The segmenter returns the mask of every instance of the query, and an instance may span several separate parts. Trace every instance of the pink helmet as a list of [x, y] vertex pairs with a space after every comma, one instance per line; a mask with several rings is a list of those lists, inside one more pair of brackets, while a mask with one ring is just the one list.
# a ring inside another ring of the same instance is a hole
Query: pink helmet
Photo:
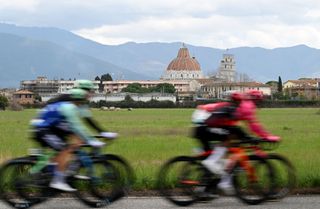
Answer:
[[230, 98], [232, 101], [239, 102], [243, 100], [244, 99], [244, 95], [242, 93], [238, 92], [233, 92], [230, 96]]
[[248, 98], [248, 99], [256, 101], [261, 101], [263, 98], [263, 92], [258, 90], [251, 90], [246, 93]]

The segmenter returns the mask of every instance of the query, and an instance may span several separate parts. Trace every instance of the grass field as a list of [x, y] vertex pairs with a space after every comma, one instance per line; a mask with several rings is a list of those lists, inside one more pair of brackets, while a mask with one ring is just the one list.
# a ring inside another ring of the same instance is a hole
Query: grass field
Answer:
[[[94, 117], [108, 130], [120, 133], [119, 139], [109, 146], [105, 148], [105, 152], [114, 153], [118, 154], [126, 158], [135, 169], [137, 180], [135, 188], [142, 189], [154, 187], [155, 178], [160, 166], [168, 159], [174, 156], [181, 155], [188, 155], [193, 154], [191, 149], [197, 146], [196, 141], [189, 137], [192, 125], [190, 120], [193, 109], [135, 109], [132, 111], [107, 111], [93, 110]], [[315, 108], [285, 108], [281, 109], [260, 109], [258, 116], [267, 129], [271, 132], [282, 137], [282, 142], [279, 147], [275, 152], [279, 152], [289, 158], [293, 163], [297, 170], [298, 182], [298, 187], [320, 187], [320, 110]], [[30, 119], [36, 115], [36, 110], [25, 110], [21, 112], [4, 111], [0, 113], [0, 162], [14, 157], [26, 155], [29, 148], [35, 146], [29, 138], [28, 125]]]

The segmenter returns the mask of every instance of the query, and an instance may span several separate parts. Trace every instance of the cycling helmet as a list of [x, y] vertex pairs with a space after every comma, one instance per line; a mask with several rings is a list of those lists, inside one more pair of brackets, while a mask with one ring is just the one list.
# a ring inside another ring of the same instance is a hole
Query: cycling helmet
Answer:
[[261, 101], [263, 98], [263, 92], [258, 90], [251, 90], [247, 92], [248, 99], [256, 101]]
[[88, 80], [77, 80], [75, 83], [74, 87], [78, 89], [82, 89], [87, 91], [91, 91], [94, 90], [94, 85], [92, 81]]
[[74, 88], [69, 91], [70, 98], [74, 101], [82, 101], [87, 100], [88, 92], [85, 90], [77, 88]]
[[243, 100], [243, 94], [239, 92], [233, 92], [232, 94], [231, 92], [230, 98], [232, 101], [239, 102]]

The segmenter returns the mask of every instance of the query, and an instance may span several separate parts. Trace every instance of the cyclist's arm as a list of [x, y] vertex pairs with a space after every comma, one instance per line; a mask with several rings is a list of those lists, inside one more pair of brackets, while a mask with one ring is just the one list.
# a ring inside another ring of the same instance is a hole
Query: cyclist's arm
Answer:
[[104, 130], [98, 126], [98, 124], [91, 118], [84, 118], [84, 119], [87, 123], [88, 124], [98, 132], [100, 133], [105, 131]]
[[255, 104], [251, 101], [245, 101], [241, 103], [237, 110], [237, 114], [239, 119], [242, 120], [247, 121], [249, 129], [254, 133], [260, 137], [263, 138], [267, 137], [270, 135], [264, 128], [261, 123], [260, 124], [256, 117], [256, 108]]
[[104, 132], [104, 131], [98, 124], [95, 120], [93, 120], [91, 111], [90, 111], [88, 106], [86, 105], [84, 105], [80, 107], [80, 112], [81, 116], [83, 119], [87, 124], [98, 132], [101, 133], [99, 132]]

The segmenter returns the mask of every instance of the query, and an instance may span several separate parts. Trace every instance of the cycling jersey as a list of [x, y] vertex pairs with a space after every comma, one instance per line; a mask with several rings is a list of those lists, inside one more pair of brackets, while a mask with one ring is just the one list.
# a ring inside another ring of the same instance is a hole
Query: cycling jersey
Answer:
[[87, 142], [93, 138], [86, 133], [86, 128], [82, 125], [81, 120], [80, 109], [76, 105], [70, 102], [64, 102], [58, 102], [47, 105], [41, 112], [38, 118], [38, 123], [34, 124], [35, 128], [41, 129], [45, 128], [52, 129], [58, 129], [66, 132], [67, 133], [72, 133], [79, 136], [83, 140]]
[[[268, 132], [265, 131], [262, 126], [258, 121], [256, 117], [256, 106], [254, 102], [250, 100], [242, 100], [239, 104], [235, 105], [234, 103], [226, 102], [222, 102], [203, 105], [198, 106], [197, 111], [205, 111], [206, 113], [201, 114], [203, 120], [198, 120], [197, 123], [201, 123], [210, 127], [221, 127], [236, 126], [240, 121], [244, 121], [248, 122], [248, 126], [252, 132], [263, 138], [269, 136]], [[197, 121], [194, 118], [193, 121]]]

